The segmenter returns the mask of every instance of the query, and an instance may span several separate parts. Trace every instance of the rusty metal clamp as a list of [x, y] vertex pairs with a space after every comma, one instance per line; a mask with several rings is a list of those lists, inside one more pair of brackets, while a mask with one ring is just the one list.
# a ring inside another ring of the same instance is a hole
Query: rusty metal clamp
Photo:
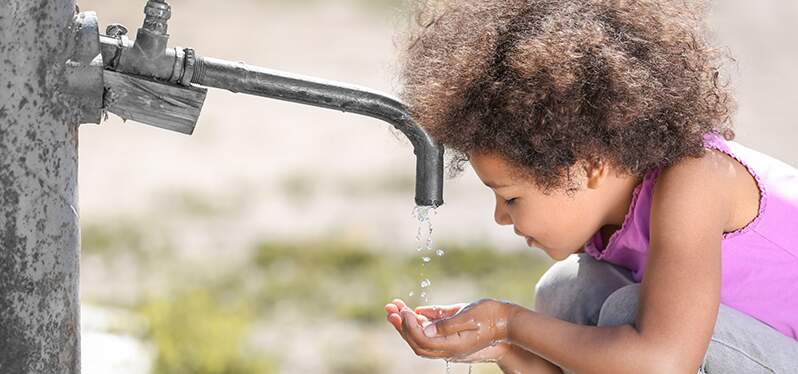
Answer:
[[184, 67], [182, 76], [179, 83], [184, 86], [191, 86], [191, 82], [193, 77], [196, 64], [197, 61], [195, 49], [187, 48], [184, 51]]

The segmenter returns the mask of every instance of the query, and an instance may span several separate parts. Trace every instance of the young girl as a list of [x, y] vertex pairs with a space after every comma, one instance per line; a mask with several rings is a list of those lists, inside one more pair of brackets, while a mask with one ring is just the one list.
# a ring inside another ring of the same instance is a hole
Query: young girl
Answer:
[[403, 60], [404, 98], [416, 117], [436, 140], [456, 152], [450, 168], [459, 172], [467, 161], [496, 196], [495, 221], [510, 226], [531, 245], [558, 261], [536, 285], [535, 311], [510, 303], [484, 299], [472, 304], [410, 309], [399, 299], [385, 306], [389, 320], [418, 356], [468, 362], [495, 361], [505, 373], [798, 373], [798, 172], [784, 163], [731, 142], [730, 118], [735, 104], [719, 75], [721, 56], [704, 38], [702, 5], [680, 0], [454, 0], [434, 2], [419, 10], [420, 27], [411, 33]]

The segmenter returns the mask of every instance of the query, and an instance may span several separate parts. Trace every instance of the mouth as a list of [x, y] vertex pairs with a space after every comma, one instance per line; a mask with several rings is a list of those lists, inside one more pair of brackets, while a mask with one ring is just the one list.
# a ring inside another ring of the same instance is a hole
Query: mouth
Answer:
[[539, 247], [539, 244], [533, 237], [525, 235], [522, 233], [516, 230], [514, 230], [516, 235], [520, 236], [526, 239], [526, 242], [528, 246], [533, 247]]

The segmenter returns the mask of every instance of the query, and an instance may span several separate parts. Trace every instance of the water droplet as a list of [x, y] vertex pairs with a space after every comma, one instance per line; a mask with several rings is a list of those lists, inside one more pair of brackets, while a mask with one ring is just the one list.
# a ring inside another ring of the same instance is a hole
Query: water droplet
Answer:
[[435, 252], [437, 256], [444, 256], [445, 252], [445, 251], [441, 249], [437, 249], [439, 250], [435, 250], [437, 251]]
[[422, 261], [425, 263], [429, 263], [431, 260], [431, 258], [427, 256], [423, 257], [422, 256]]
[[409, 292], [408, 296], [410, 297], [414, 296], [415, 292], [411, 291], [412, 292]]
[[423, 288], [427, 288], [431, 285], [431, 281], [429, 279], [425, 279], [421, 281], [420, 286]]

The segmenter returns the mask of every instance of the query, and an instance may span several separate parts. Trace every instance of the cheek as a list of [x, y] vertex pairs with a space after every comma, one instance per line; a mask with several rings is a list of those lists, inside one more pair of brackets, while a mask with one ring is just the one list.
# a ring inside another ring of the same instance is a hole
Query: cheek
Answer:
[[569, 252], [576, 251], [584, 245], [585, 238], [591, 235], [587, 217], [586, 207], [579, 205], [578, 201], [568, 200], [556, 200], [547, 201], [546, 208], [541, 208], [528, 224], [531, 231], [525, 231], [530, 235], [534, 237], [551, 251], [558, 252]]

